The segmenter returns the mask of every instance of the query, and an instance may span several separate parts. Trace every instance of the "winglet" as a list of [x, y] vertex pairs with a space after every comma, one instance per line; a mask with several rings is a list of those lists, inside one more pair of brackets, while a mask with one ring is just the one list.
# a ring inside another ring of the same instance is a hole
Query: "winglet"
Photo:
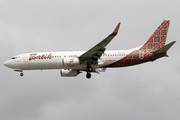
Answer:
[[115, 36], [117, 34], [121, 23], [119, 22], [112, 34], [109, 35], [111, 36]]

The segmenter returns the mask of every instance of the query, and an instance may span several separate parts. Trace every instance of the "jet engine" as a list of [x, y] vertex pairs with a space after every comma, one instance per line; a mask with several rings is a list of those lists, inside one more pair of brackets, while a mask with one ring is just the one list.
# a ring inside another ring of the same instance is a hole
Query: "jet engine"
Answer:
[[60, 72], [61, 72], [61, 76], [64, 77], [73, 77], [77, 76], [80, 72], [78, 70], [70, 69], [61, 69]]
[[64, 58], [63, 61], [63, 65], [66, 66], [76, 66], [80, 64], [80, 62], [78, 58]]

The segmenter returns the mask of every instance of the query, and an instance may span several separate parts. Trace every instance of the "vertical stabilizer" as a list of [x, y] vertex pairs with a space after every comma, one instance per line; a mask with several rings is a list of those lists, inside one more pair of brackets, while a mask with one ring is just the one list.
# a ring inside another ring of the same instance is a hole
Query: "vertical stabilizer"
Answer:
[[148, 40], [140, 49], [141, 50], [157, 50], [163, 47], [164, 46], [165, 46], [167, 35], [169, 26], [170, 20], [164, 20], [161, 24], [151, 36]]

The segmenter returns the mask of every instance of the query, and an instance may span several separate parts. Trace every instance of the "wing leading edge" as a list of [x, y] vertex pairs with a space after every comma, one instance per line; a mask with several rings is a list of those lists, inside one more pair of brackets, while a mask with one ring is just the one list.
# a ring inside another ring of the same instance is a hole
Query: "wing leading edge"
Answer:
[[105, 48], [110, 41], [115, 37], [118, 32], [120, 26], [120, 22], [119, 22], [114, 31], [107, 37], [92, 48], [79, 57], [80, 60], [83, 61], [97, 61], [99, 59], [106, 49]]

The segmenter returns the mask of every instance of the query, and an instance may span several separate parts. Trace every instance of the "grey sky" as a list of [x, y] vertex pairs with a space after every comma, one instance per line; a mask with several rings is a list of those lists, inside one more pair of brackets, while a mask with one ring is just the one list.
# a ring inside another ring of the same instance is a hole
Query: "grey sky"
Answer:
[[[0, 83], [0, 120], [67, 120], [107, 120], [112, 119], [117, 120], [121, 119], [126, 120], [150, 120], [154, 119], [167, 120], [171, 119], [176, 120], [180, 119], [180, 66], [179, 57], [180, 46], [179, 41], [180, 1], [176, 0], [92, 0], [28, 0], [24, 1], [18, 0], [0, 0], [0, 52], [1, 56], [0, 63], [1, 76]], [[156, 29], [162, 21], [167, 19], [170, 20], [170, 25], [167, 39], [167, 43], [176, 40], [175, 45], [167, 52], [170, 57], [159, 59], [155, 61], [131, 67], [110, 69], [100, 75], [96, 74], [92, 74], [91, 80], [87, 80], [84, 73], [74, 78], [66, 78], [60, 77], [59, 70], [33, 71], [24, 71], [24, 77], [20, 77], [18, 73], [3, 66], [3, 63], [14, 55], [30, 52], [63, 51], [82, 50], [88, 50], [111, 33], [119, 22], [122, 22], [118, 34], [106, 48], [110, 50], [117, 49], [129, 49], [143, 45]]]

